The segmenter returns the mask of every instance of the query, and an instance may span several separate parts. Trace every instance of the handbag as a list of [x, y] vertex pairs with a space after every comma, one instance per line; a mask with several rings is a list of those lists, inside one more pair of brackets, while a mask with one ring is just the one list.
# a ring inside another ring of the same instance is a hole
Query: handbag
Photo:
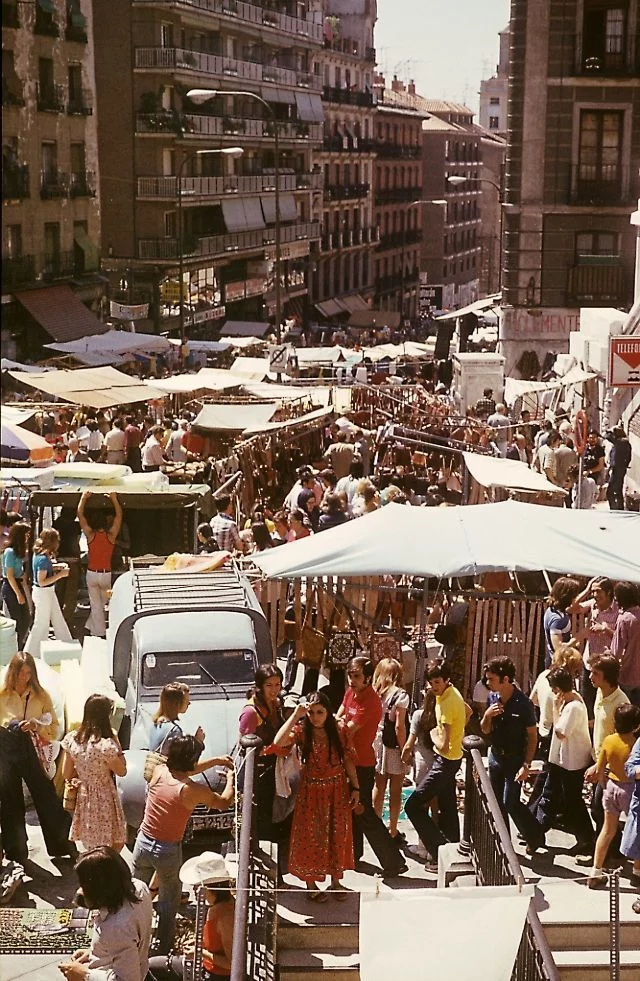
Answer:
[[56, 760], [60, 750], [60, 743], [56, 741], [45, 741], [36, 732], [29, 732], [33, 742], [36, 754], [45, 774], [50, 781], [54, 779], [56, 772]]
[[63, 809], [71, 814], [75, 811], [79, 786], [78, 780], [74, 778], [70, 780], [65, 780], [63, 796]]
[[[402, 693], [399, 689], [392, 697], [386, 710], [383, 723], [382, 740], [383, 746], [390, 749], [397, 749], [399, 747], [395, 725], [395, 721], [391, 721], [390, 713]], [[408, 720], [405, 716], [405, 726], [407, 728]], [[408, 735], [408, 728], [405, 737]]]
[[[354, 655], [358, 641], [357, 628], [351, 610], [340, 593], [338, 594], [331, 619], [329, 637], [327, 641], [325, 656], [325, 665], [330, 669], [345, 669], [349, 661]], [[333, 620], [338, 610], [338, 601], [342, 604], [352, 628], [351, 630], [343, 630], [333, 625]]]
[[146, 755], [143, 772], [144, 780], [148, 783], [150, 782], [157, 766], [166, 764], [167, 760], [167, 757], [160, 753], [155, 751], [148, 751]]
[[301, 639], [299, 651], [296, 651], [296, 661], [303, 664], [307, 667], [317, 669], [321, 667], [324, 655], [326, 641], [325, 632], [311, 625], [311, 604], [309, 603], [306, 610], [305, 619], [301, 629]]
[[370, 657], [375, 665], [384, 658], [392, 658], [402, 663], [402, 646], [400, 641], [395, 635], [385, 632], [374, 632], [372, 635], [370, 649]]

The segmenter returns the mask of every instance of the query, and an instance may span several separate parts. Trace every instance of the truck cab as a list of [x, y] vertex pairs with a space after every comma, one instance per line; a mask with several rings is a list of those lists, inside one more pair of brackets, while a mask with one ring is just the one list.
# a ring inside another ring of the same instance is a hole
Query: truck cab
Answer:
[[[142, 820], [145, 796], [144, 764], [162, 687], [175, 680], [189, 685], [191, 704], [179, 721], [184, 733], [194, 733], [200, 725], [205, 733], [205, 757], [230, 754], [237, 743], [238, 719], [258, 665], [274, 660], [269, 627], [250, 583], [232, 563], [210, 573], [164, 572], [157, 567], [132, 570], [119, 577], [113, 588], [107, 639], [112, 658], [112, 672], [116, 688], [125, 701], [125, 716], [119, 733], [127, 760], [127, 775], [117, 782], [128, 825], [137, 828]], [[188, 832], [231, 828], [234, 812], [214, 813], [202, 808], [195, 811]], [[208, 772], [195, 778], [211, 783], [212, 773]]]

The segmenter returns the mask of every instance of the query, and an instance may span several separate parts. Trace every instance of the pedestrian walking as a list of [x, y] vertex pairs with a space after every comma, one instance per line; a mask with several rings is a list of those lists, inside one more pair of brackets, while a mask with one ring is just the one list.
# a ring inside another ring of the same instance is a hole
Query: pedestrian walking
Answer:
[[60, 539], [59, 533], [53, 528], [43, 530], [34, 543], [32, 562], [33, 583], [32, 595], [35, 612], [34, 621], [24, 646], [24, 650], [35, 656], [40, 656], [40, 644], [49, 638], [49, 627], [53, 627], [55, 639], [69, 641], [73, 638], [62, 613], [54, 587], [55, 583], [69, 575], [69, 565], [56, 562]]
[[29, 628], [30, 614], [26, 591], [24, 569], [31, 532], [29, 524], [25, 522], [19, 521], [11, 526], [8, 537], [8, 544], [2, 553], [2, 575], [1, 596], [10, 617], [15, 621], [18, 649], [22, 650]]

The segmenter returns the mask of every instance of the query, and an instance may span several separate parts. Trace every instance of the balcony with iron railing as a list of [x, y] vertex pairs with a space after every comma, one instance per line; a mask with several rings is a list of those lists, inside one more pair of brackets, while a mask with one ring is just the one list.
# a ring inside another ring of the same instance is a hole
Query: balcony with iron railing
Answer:
[[345, 153], [375, 153], [375, 145], [373, 141], [356, 137], [350, 138], [336, 135], [332, 137], [325, 137], [323, 141], [323, 150], [330, 152]]
[[383, 189], [379, 187], [376, 191], [376, 204], [382, 205], [383, 204], [411, 202], [421, 199], [422, 189], [419, 185], [412, 187], [389, 188]]
[[341, 184], [332, 184], [325, 186], [325, 196], [328, 202], [357, 199], [367, 197], [370, 191], [370, 183], [358, 183], [345, 185]]
[[135, 51], [135, 69], [167, 70], [192, 73], [215, 77], [255, 82], [266, 82], [293, 88], [297, 87], [319, 91], [321, 84], [319, 76], [292, 69], [233, 58], [190, 49], [163, 47], [137, 47]]
[[35, 14], [34, 33], [40, 35], [52, 37], [59, 37], [59, 27], [56, 15], [53, 11], [46, 10], [36, 2], [35, 7]]
[[2, 197], [3, 201], [17, 201], [25, 199], [30, 196], [29, 182], [29, 173], [27, 165], [16, 165], [3, 160], [2, 173]]
[[[275, 238], [274, 227], [265, 229], [213, 235], [196, 238], [185, 236], [183, 243], [183, 255], [188, 256], [201, 256], [205, 257], [251, 251], [262, 250], [265, 246], [274, 244]], [[138, 239], [138, 255], [141, 260], [177, 260], [180, 254], [178, 239], [174, 238]], [[320, 239], [321, 235], [319, 223], [307, 222], [281, 226], [281, 244]]]
[[393, 291], [417, 283], [419, 279], [419, 270], [417, 266], [410, 269], [406, 269], [404, 275], [400, 271], [389, 275], [375, 278], [375, 288], [377, 293], [381, 293]]
[[[275, 174], [269, 173], [259, 175], [183, 177], [181, 183], [181, 191], [184, 198], [204, 197], [219, 198], [231, 195], [275, 192]], [[176, 199], [178, 192], [178, 178], [174, 176], [150, 176], [137, 178], [137, 197], [142, 198], [153, 198]], [[299, 174], [280, 174], [279, 179], [279, 191], [290, 192], [322, 188], [323, 176], [317, 173], [301, 173]]]
[[2, 5], [2, 28], [20, 28], [20, 20], [18, 3], [14, 0], [3, 0]]
[[[586, 40], [582, 35], [563, 35], [556, 41], [560, 51], [560, 70], [563, 75], [572, 75], [597, 78], [637, 78], [640, 73], [640, 41], [635, 41], [635, 52], [631, 45], [631, 37], [626, 40], [622, 37], [609, 39], [608, 45], [604, 30], [601, 36]], [[553, 60], [549, 70], [553, 71]]]
[[374, 148], [379, 158], [386, 159], [420, 159], [422, 152], [422, 147], [419, 145], [408, 146], [389, 143], [382, 141], [375, 141]]
[[[180, 8], [193, 8], [198, 11], [204, 11], [233, 19], [234, 22], [252, 24], [258, 27], [280, 32], [309, 44], [321, 45], [323, 38], [323, 27], [312, 20], [296, 17], [280, 11], [266, 7], [261, 4], [245, 2], [241, 0], [177, 0], [166, 0], [166, 4]], [[165, 0], [134, 0], [135, 5], [149, 3], [157, 5]]]
[[369, 91], [359, 91], [347, 88], [324, 86], [322, 92], [322, 97], [324, 101], [337, 104], [354, 106], [358, 107], [369, 108], [375, 106], [375, 101], [373, 93]]
[[67, 115], [92, 115], [93, 111], [93, 93], [88, 89], [83, 88], [82, 90], [69, 94], [67, 105]]
[[567, 283], [567, 306], [591, 306], [619, 308], [628, 304], [628, 284], [624, 268], [618, 257], [590, 256], [588, 263], [583, 261], [569, 268]]
[[342, 232], [336, 231], [323, 234], [321, 241], [321, 252], [329, 252], [349, 248], [358, 247], [369, 244], [376, 243], [378, 239], [378, 230], [377, 226], [372, 226], [353, 229], [344, 229]]
[[50, 84], [42, 85], [38, 82], [37, 89], [37, 111], [63, 113], [64, 111], [64, 90], [62, 85], [54, 84]]
[[69, 190], [69, 194], [71, 198], [86, 197], [95, 197], [96, 193], [96, 189], [95, 174], [91, 171], [79, 171], [70, 173]]
[[22, 90], [22, 86], [16, 75], [10, 79], [2, 77], [2, 104], [3, 108], [20, 108], [25, 105], [25, 101]]
[[405, 231], [398, 231], [380, 236], [378, 247], [379, 251], [405, 247], [422, 242], [423, 234], [422, 229], [410, 229]]
[[[260, 140], [273, 138], [273, 125], [271, 121], [253, 117], [244, 117], [182, 113], [172, 110], [162, 110], [152, 113], [136, 114], [136, 134], [174, 134], [185, 138], [192, 137], [204, 137], [229, 138], [240, 137], [244, 140]], [[319, 143], [323, 132], [321, 124], [298, 121], [278, 121], [280, 141], [299, 141]]]
[[40, 190], [40, 196], [42, 200], [47, 200], [65, 197], [69, 196], [70, 182], [69, 174], [60, 171], [55, 169], [41, 171]]
[[5, 293], [33, 283], [36, 278], [36, 266], [35, 257], [31, 255], [23, 255], [16, 257], [2, 257], [2, 292]]
[[86, 23], [84, 25], [80, 22], [74, 23], [70, 15], [68, 15], [65, 31], [65, 38], [67, 41], [84, 44], [88, 43], [88, 37]]
[[64, 252], [45, 253], [41, 258], [41, 264], [39, 276], [43, 281], [48, 282], [53, 280], [72, 277], [80, 272], [75, 256], [74, 251]]
[[588, 165], [579, 163], [571, 168], [569, 195], [569, 203], [577, 205], [592, 206], [626, 206], [634, 203], [638, 196], [638, 187], [637, 172], [617, 164], [608, 165], [602, 164]]

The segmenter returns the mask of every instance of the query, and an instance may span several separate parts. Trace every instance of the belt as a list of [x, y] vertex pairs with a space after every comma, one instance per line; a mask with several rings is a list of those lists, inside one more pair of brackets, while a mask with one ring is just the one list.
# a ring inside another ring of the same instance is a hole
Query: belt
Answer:
[[112, 569], [88, 569], [87, 571], [95, 573], [99, 573], [102, 574], [107, 573], [111, 573]]

